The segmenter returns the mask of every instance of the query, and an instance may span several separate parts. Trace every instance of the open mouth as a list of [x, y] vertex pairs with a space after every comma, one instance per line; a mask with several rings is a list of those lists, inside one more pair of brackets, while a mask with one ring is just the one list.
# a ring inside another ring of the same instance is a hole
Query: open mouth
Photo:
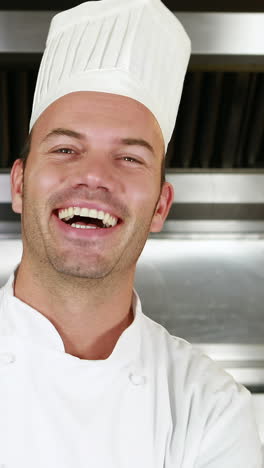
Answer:
[[99, 211], [95, 209], [82, 208], [78, 207], [72, 207], [68, 208], [60, 209], [55, 210], [56, 216], [63, 222], [73, 228], [80, 229], [108, 229], [114, 227], [122, 221], [120, 219], [103, 211]]

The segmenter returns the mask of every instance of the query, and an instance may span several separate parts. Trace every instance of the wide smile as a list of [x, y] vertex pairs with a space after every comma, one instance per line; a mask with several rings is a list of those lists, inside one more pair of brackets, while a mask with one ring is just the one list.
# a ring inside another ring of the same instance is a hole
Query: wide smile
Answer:
[[53, 217], [55, 218], [56, 224], [63, 232], [74, 237], [89, 237], [109, 235], [118, 228], [123, 221], [118, 217], [116, 215], [112, 214], [105, 210], [93, 208], [75, 206], [71, 206], [66, 208], [60, 208], [53, 211]]

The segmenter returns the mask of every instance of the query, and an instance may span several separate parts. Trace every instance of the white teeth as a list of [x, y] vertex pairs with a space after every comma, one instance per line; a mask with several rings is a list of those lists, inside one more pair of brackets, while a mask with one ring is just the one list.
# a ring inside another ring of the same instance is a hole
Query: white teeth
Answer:
[[67, 217], [67, 210], [60, 210], [59, 213], [59, 218], [62, 219], [66, 217]]
[[79, 207], [74, 207], [74, 215], [80, 215], [81, 208]]
[[89, 211], [89, 217], [93, 218], [97, 218], [97, 210], [93, 209], [92, 209], [90, 210]]
[[88, 217], [89, 215], [89, 209], [87, 208], [82, 208], [81, 207], [79, 216]]
[[88, 225], [87, 226], [83, 225], [81, 225], [73, 223], [71, 226], [72, 227], [82, 229], [97, 229], [96, 226], [92, 226]]
[[103, 223], [106, 224], [107, 224], [110, 217], [110, 216], [108, 213], [104, 215]]
[[[112, 216], [108, 213], [106, 213], [101, 210], [99, 211], [95, 209], [82, 208], [78, 207], [68, 207], [70, 208], [61, 209], [58, 214], [59, 218], [68, 221], [75, 216], [89, 217], [92, 218], [101, 220], [103, 224], [107, 227], [113, 227], [117, 225], [118, 220], [116, 217]], [[82, 228], [86, 226], [80, 225], [76, 225], [78, 226], [82, 226]], [[74, 223], [73, 226], [75, 227]]]

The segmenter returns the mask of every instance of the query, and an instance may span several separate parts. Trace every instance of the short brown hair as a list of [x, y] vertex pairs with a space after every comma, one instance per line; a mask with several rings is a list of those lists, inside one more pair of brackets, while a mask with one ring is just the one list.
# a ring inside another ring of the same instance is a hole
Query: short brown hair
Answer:
[[20, 158], [23, 162], [23, 168], [25, 169], [28, 156], [30, 152], [31, 146], [32, 132], [30, 132], [27, 137], [21, 152], [20, 154]]

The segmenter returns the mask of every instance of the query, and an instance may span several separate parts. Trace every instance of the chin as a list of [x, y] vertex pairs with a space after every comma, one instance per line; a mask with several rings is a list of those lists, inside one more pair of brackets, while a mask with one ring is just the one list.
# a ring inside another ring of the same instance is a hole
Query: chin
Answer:
[[93, 269], [90, 264], [88, 269], [87, 264], [83, 265], [64, 265], [56, 263], [53, 262], [52, 265], [55, 270], [59, 273], [68, 277], [76, 278], [91, 279], [98, 279], [106, 277], [109, 273], [110, 273], [111, 269], [105, 268], [101, 268], [99, 269], [97, 264]]

